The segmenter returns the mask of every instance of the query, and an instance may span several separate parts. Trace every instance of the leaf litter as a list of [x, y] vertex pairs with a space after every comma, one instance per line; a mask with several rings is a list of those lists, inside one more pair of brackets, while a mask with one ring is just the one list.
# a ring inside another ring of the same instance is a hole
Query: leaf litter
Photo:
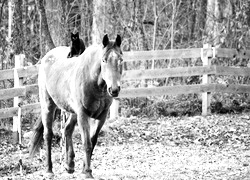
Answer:
[[[93, 174], [96, 179], [113, 180], [122, 180], [143, 179], [147, 180], [156, 179], [222, 179], [250, 179], [250, 117], [246, 114], [231, 114], [227, 115], [213, 115], [205, 117], [200, 116], [188, 117], [165, 117], [156, 119], [152, 118], [121, 118], [108, 122], [101, 133], [92, 160], [92, 164]], [[45, 179], [43, 170], [45, 167], [44, 163], [45, 157], [44, 149], [41, 157], [37, 156], [32, 160], [28, 157], [27, 142], [21, 150], [10, 142], [10, 137], [6, 133], [2, 133], [0, 139], [0, 176], [4, 179]], [[59, 180], [74, 179], [80, 179], [80, 174], [82, 166], [82, 147], [78, 128], [74, 133], [74, 144], [76, 155], [75, 161], [76, 165], [75, 174], [67, 174], [60, 163], [60, 157], [61, 149], [58, 144], [54, 144], [52, 155], [54, 176], [53, 179]], [[20, 151], [22, 151], [23, 167], [23, 175], [20, 176], [18, 160]]]

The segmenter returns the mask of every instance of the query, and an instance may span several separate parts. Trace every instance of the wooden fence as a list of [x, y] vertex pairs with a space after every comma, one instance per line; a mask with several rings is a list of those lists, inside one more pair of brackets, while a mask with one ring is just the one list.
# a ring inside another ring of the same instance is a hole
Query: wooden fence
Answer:
[[[207, 115], [210, 111], [210, 97], [211, 92], [243, 93], [250, 93], [250, 85], [220, 84], [211, 83], [210, 75], [248, 76], [250, 76], [250, 68], [246, 67], [242, 68], [236, 67], [220, 66], [212, 65], [211, 62], [212, 58], [233, 58], [250, 59], [250, 50], [237, 51], [236, 49], [212, 48], [207, 45], [203, 48], [181, 49], [166, 50], [144, 51], [124, 52], [123, 58], [125, 62], [138, 61], [169, 59], [175, 60], [176, 59], [185, 59], [190, 58], [194, 59], [201, 58], [203, 66], [185, 67], [154, 69], [148, 69], [128, 70], [123, 73], [122, 79], [127, 81], [134, 80], [152, 79], [161, 78], [173, 77], [202, 76], [202, 84], [172, 86], [150, 87], [129, 88], [121, 90], [119, 98], [132, 97], [142, 97], [162, 95], [173, 94], [177, 94], [202, 93], [202, 114]], [[33, 76], [38, 73], [38, 66], [30, 66], [22, 67], [22, 56], [16, 56], [16, 66], [14, 69], [4, 70], [0, 71], [0, 80], [14, 79], [14, 88], [4, 89], [0, 89], [0, 100], [15, 98], [14, 102], [14, 106], [10, 108], [0, 109], [0, 118], [17, 117], [21, 115], [17, 113], [21, 113], [25, 112], [36, 113], [40, 112], [40, 107], [39, 103], [28, 104], [19, 106], [21, 99], [19, 98], [31, 93], [36, 94], [38, 93], [38, 88], [37, 84], [22, 86], [22, 79], [26, 77]], [[111, 108], [111, 117], [114, 117], [118, 115], [118, 102], [116, 99]], [[20, 126], [17, 122], [17, 127]]]

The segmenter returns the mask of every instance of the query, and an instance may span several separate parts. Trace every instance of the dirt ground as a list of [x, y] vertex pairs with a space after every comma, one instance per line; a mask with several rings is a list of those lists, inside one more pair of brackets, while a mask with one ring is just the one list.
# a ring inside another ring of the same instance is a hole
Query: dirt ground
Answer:
[[[165, 117], [156, 119], [152, 118], [121, 118], [111, 122], [106, 126], [105, 131], [101, 134], [92, 159], [92, 168], [95, 179], [112, 180], [130, 180], [134, 179], [157, 180], [175, 180], [203, 179], [207, 180], [212, 179], [250, 179], [250, 119], [248, 114], [231, 115], [214, 115], [206, 117], [199, 116], [191, 117]], [[16, 179], [48, 179], [44, 174], [44, 151], [41, 152], [41, 160], [38, 155], [32, 160], [28, 157], [27, 144], [28, 140], [23, 141], [26, 142], [20, 150], [15, 146], [10, 143], [10, 134], [2, 130], [0, 134], [0, 178], [9, 180]], [[74, 135], [76, 158], [75, 157], [76, 166], [74, 174], [67, 174], [60, 162], [60, 154], [61, 150], [59, 146], [55, 144], [53, 148], [53, 167], [54, 175], [51, 179], [59, 180], [74, 179], [81, 179], [82, 157], [80, 136], [76, 128]], [[22, 156], [23, 166], [23, 175], [20, 175], [18, 161]]]

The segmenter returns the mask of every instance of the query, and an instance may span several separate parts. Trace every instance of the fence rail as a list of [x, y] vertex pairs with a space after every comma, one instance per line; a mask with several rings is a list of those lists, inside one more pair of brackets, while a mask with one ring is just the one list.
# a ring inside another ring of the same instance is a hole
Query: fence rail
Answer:
[[[26, 77], [33, 76], [38, 74], [38, 70], [39, 66], [37, 65], [33, 65], [35, 66], [29, 66], [18, 68], [16, 69], [19, 77], [21, 78]], [[0, 73], [0, 80], [13, 79], [14, 79], [14, 69], [9, 69], [7, 70], [1, 70]]]
[[[208, 66], [202, 67], [204, 66], [188, 67], [181, 67], [166, 69], [168, 68], [160, 69], [137, 70], [132, 70], [124, 71], [122, 78], [124, 80], [140, 80], [145, 79], [175, 77], [195, 76], [199, 76], [204, 74], [215, 75], [221, 75], [244, 76], [250, 76], [250, 68], [225, 67], [221, 66], [217, 66], [213, 65], [215, 66]], [[25, 96], [31, 93], [34, 94], [38, 94], [38, 88], [37, 84], [33, 84], [35, 85], [28, 85], [16, 88], [14, 88], [4, 89], [0, 90], [0, 100], [8, 99], [13, 98], [19, 96]], [[132, 97], [127, 93], [135, 90], [129, 89], [122, 89], [120, 97]], [[30, 72], [21, 74], [21, 77], [27, 77], [31, 75], [37, 74], [36, 70], [35, 73], [31, 74]], [[26, 70], [30, 69], [34, 72], [33, 67], [30, 67]], [[172, 94], [184, 94], [184, 93], [179, 92], [181, 93], [177, 93], [173, 92]], [[185, 86], [181, 86], [177, 88], [185, 88]], [[200, 91], [195, 92], [195, 91], [191, 93], [200, 93]], [[163, 87], [166, 89], [170, 88], [170, 87]], [[170, 94], [172, 93], [167, 93], [168, 91], [167, 89], [166, 94]], [[147, 94], [142, 95], [147, 97]], [[139, 88], [134, 88], [137, 89], [141, 89]], [[172, 87], [171, 88], [175, 88], [176, 87]], [[192, 85], [189, 86], [192, 87]], [[164, 94], [159, 94], [162, 95]]]
[[18, 96], [25, 96], [29, 94], [38, 94], [38, 85], [36, 84], [34, 85], [28, 85], [20, 87], [14, 88], [4, 89], [0, 90], [0, 100], [6, 99], [10, 99]]
[[158, 96], [156, 95], [168, 95], [185, 94], [200, 93], [209, 92], [213, 92], [234, 93], [246, 93], [250, 92], [250, 85], [233, 85], [213, 84], [198, 84], [196, 85], [181, 85], [171, 86], [148, 88], [134, 88], [126, 89], [122, 90], [119, 96], [120, 98], [135, 97]]
[[[183, 58], [201, 58], [203, 62], [203, 66], [169, 68], [157, 69], [148, 69], [128, 70], [123, 72], [122, 79], [126, 81], [148, 79], [152, 79], [174, 77], [203, 76], [203, 80], [202, 84], [188, 85], [164, 86], [160, 87], [134, 88], [122, 89], [119, 98], [132, 97], [138, 97], [153, 96], [171, 94], [203, 93], [208, 98], [203, 98], [202, 102], [209, 100], [209, 92], [216, 92], [239, 93], [246, 93], [250, 92], [250, 85], [216, 84], [210, 83], [209, 78], [210, 75], [248, 76], [250, 76], [250, 68], [244, 67], [244, 68], [210, 65], [211, 57], [242, 58], [250, 58], [250, 50], [238, 51], [234, 49], [212, 48], [180, 49], [168, 50], [124, 52], [124, 62], [165, 59], [171, 59], [173, 60]], [[32, 85], [29, 85], [0, 90], [0, 100], [10, 99], [10, 98], [26, 96], [31, 93], [34, 94], [38, 94], [38, 87], [36, 83]], [[0, 80], [13, 79], [15, 75], [15, 70], [17, 73], [19, 78], [34, 76], [38, 74], [38, 65], [33, 66], [21, 67], [14, 69], [4, 70], [0, 71]], [[18, 111], [18, 107], [12, 107], [10, 108], [0, 109], [0, 119], [10, 117], [17, 116]], [[31, 112], [35, 113], [40, 112], [40, 107], [39, 103], [34, 103], [21, 106], [23, 112]], [[209, 108], [209, 101], [205, 107], [205, 108]]]
[[[19, 115], [18, 114], [18, 108], [20, 107], [10, 107], [12, 108], [8, 108], [0, 109], [0, 118], [7, 118], [15, 116]], [[31, 103], [33, 104], [29, 104], [21, 106], [22, 112], [27, 113], [39, 113], [40, 111], [40, 103]]]
[[[124, 59], [126, 62], [138, 60], [145, 60], [164, 59], [170, 59], [189, 58], [197, 58], [201, 57], [201, 48], [194, 48], [190, 49], [179, 49], [161, 50], [143, 51], [138, 51], [124, 52]], [[212, 55], [212, 49], [204, 49], [204, 53], [207, 53], [207, 55]]]

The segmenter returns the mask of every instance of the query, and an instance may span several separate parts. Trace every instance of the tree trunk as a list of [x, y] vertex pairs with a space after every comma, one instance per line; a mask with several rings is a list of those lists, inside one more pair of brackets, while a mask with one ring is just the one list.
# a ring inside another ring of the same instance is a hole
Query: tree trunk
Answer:
[[62, 31], [62, 38], [59, 38], [62, 40], [62, 44], [60, 45], [69, 45], [70, 40], [69, 36], [70, 38], [70, 31], [67, 31], [67, 17], [66, 15], [68, 10], [67, 7], [67, 0], [61, 0], [62, 14], [61, 19], [62, 23], [61, 21]]
[[23, 40], [24, 36], [23, 32], [22, 15], [22, 5], [23, 1], [21, 0], [17, 0], [13, 2], [14, 6], [13, 21], [14, 28], [13, 29], [13, 44], [14, 54], [18, 55], [19, 54], [23, 53]]
[[92, 33], [92, 43], [101, 43], [102, 41], [103, 36], [105, 32], [105, 14], [104, 16], [105, 1], [101, 0], [93, 0], [93, 16]]
[[80, 32], [82, 32], [84, 36], [84, 40], [86, 45], [87, 46], [91, 44], [92, 29], [93, 17], [93, 5], [92, 0], [87, 0], [85, 6], [85, 10], [83, 10], [84, 6], [83, 2], [82, 5], [82, 9], [81, 7], [82, 11], [81, 10], [82, 14], [82, 17], [85, 17], [81, 19], [81, 25], [82, 31]]
[[28, 0], [24, 0], [24, 13], [25, 11], [24, 16], [24, 21], [25, 21], [23, 30], [24, 34], [24, 39], [23, 43], [24, 45], [24, 49], [27, 50], [28, 44], [27, 45], [28, 39], [29, 34], [30, 36], [28, 29], [28, 17], [29, 19], [28, 14]]
[[205, 40], [204, 44], [210, 44], [213, 46], [219, 46], [219, 26], [218, 28], [220, 16], [221, 12], [221, 10], [219, 7], [219, 1], [217, 0], [208, 0], [207, 3], [207, 16], [205, 30], [206, 37], [203, 39]]
[[[152, 49], [155, 50], [156, 42], [156, 35], [158, 20], [158, 12], [156, 2], [156, 0], [153, 1], [154, 7], [153, 6], [154, 12], [154, 25], [153, 36], [153, 40]], [[152, 69], [155, 69], [153, 68], [154, 66], [154, 62], [152, 65]]]
[[148, 44], [146, 36], [146, 31], [143, 23], [145, 20], [146, 15], [147, 11], [147, 1], [141, 0], [138, 1], [138, 7], [137, 5], [138, 11], [138, 17], [137, 21], [139, 24], [139, 28], [141, 36], [141, 40], [140, 44], [142, 45], [142, 50], [149, 50]]
[[42, 0], [36, 0], [36, 4], [38, 8], [40, 16], [40, 44], [41, 56], [44, 56], [48, 50], [53, 49], [55, 46], [51, 37], [48, 25], [47, 20], [46, 14], [44, 6], [44, 1]]
[[[177, 3], [176, 0], [172, 0], [172, 16], [171, 31], [171, 48], [172, 50], [174, 46], [175, 32], [175, 20], [176, 8], [177, 4], [175, 3]], [[169, 67], [171, 64], [171, 60], [170, 58], [170, 62]]]
[[194, 11], [196, 8], [196, 0], [190, 0], [189, 3], [189, 9], [188, 13], [190, 14], [188, 18], [188, 24], [189, 36], [188, 40], [189, 38], [189, 41], [192, 41], [193, 39], [194, 33], [196, 22], [196, 11]]
[[5, 4], [7, 1], [8, 0], [3, 0], [1, 5], [0, 12], [0, 27], [2, 22], [3, 16], [3, 9], [5, 5]]
[[198, 36], [197, 39], [201, 39], [202, 38], [205, 27], [206, 21], [207, 9], [206, 11], [207, 7], [206, 9], [207, 5], [207, 0], [202, 0], [198, 1], [199, 4], [198, 5], [199, 7], [198, 12], [196, 16], [197, 18], [196, 23], [197, 21], [197, 26], [196, 33], [198, 30], [198, 34], [197, 32]]
[[[158, 21], [158, 12], [156, 2], [156, 0], [154, 0], [153, 3], [154, 18], [154, 22], [153, 35], [153, 39], [152, 50], [155, 50], [156, 48], [156, 36]], [[154, 69], [155, 67], [155, 62], [153, 58], [152, 62], [151, 69]]]

